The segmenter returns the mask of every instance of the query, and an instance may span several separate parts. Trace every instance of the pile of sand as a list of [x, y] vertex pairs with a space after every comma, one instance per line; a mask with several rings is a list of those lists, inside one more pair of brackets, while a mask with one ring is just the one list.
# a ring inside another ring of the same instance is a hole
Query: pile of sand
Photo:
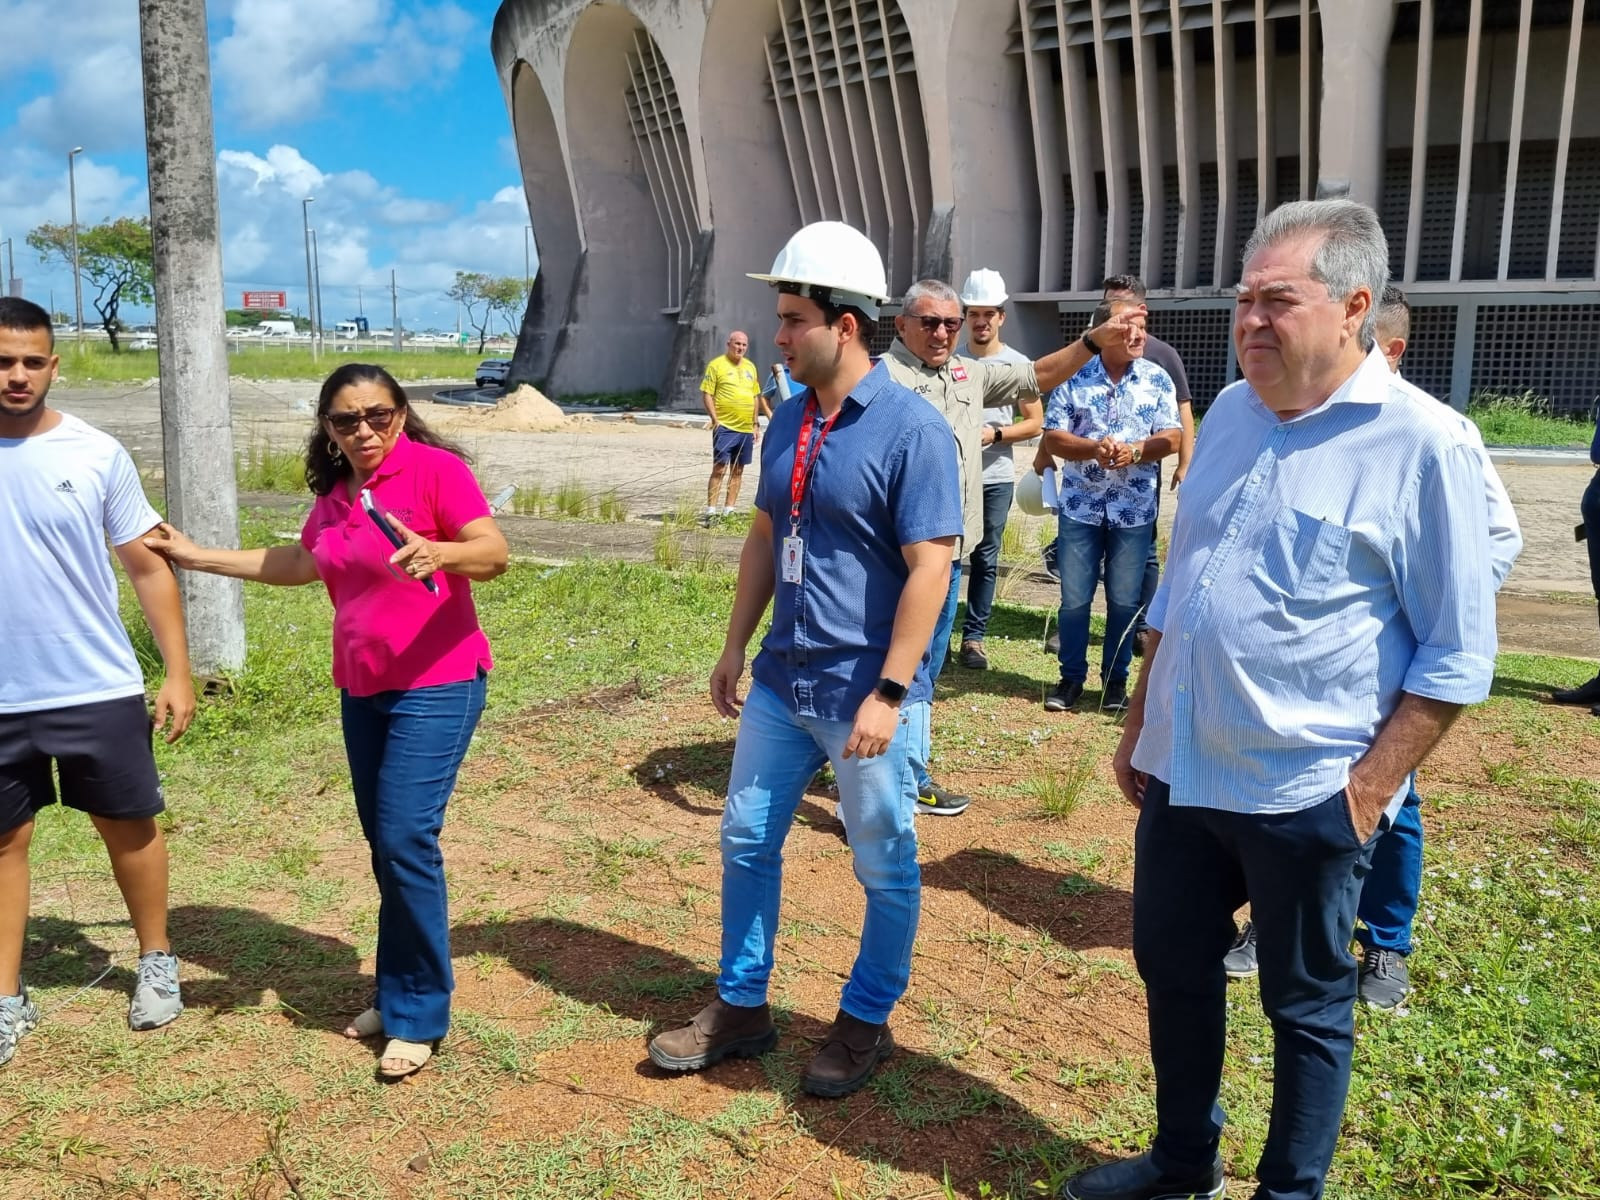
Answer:
[[525, 384], [506, 394], [495, 406], [484, 408], [462, 408], [451, 414], [457, 426], [479, 431], [544, 433], [568, 429], [570, 421], [558, 406], [533, 386]]

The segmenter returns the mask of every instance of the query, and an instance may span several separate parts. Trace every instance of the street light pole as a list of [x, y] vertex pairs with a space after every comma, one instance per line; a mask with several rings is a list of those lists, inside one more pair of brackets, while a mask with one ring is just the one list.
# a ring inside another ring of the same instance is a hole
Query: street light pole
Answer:
[[0, 292], [9, 297], [12, 291], [14, 275], [14, 254], [13, 239], [6, 238], [3, 244], [5, 248], [7, 265], [5, 275], [3, 288], [0, 288]]
[[317, 345], [315, 335], [315, 282], [312, 263], [311, 236], [308, 212], [309, 205], [315, 201], [315, 197], [307, 197], [302, 200], [304, 242], [305, 248], [308, 316], [311, 320], [312, 331], [312, 347], [314, 361], [317, 353]]
[[311, 241], [314, 272], [314, 285], [316, 314], [314, 326], [314, 335], [317, 345], [321, 346], [323, 339], [323, 309], [320, 288], [320, 259], [316, 231], [314, 227], [311, 231]]
[[75, 157], [83, 152], [84, 148], [78, 145], [69, 152], [69, 193], [71, 213], [71, 238], [74, 280], [76, 333], [77, 340], [81, 349], [84, 339], [77, 214], [75, 188]]

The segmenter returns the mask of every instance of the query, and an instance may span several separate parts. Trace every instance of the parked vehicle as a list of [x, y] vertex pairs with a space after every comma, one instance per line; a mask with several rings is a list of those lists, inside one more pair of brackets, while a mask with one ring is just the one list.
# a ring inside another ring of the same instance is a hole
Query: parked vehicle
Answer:
[[262, 336], [271, 337], [289, 337], [294, 335], [296, 331], [295, 323], [291, 320], [264, 320], [259, 323], [259, 328]]
[[483, 388], [493, 385], [504, 387], [511, 367], [511, 359], [491, 358], [480, 362], [476, 368], [475, 379], [476, 387]]

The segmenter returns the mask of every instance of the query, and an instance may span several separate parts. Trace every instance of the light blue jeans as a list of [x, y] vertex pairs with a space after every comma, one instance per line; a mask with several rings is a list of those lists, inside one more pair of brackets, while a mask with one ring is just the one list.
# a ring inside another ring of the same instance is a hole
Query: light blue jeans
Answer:
[[885, 754], [867, 759], [842, 757], [853, 722], [798, 717], [773, 690], [752, 684], [742, 711], [721, 831], [723, 869], [721, 961], [717, 992], [729, 1005], [754, 1006], [766, 1002], [780, 909], [783, 845], [808, 782], [825, 761], [832, 763], [838, 783], [840, 809], [854, 861], [854, 872], [866, 894], [866, 911], [859, 952], [841, 996], [840, 1008], [861, 1020], [882, 1024], [906, 989], [920, 910], [920, 879], [914, 823], [915, 785], [908, 757], [908, 733], [918, 720], [926, 722], [926, 703], [903, 706], [899, 729]]

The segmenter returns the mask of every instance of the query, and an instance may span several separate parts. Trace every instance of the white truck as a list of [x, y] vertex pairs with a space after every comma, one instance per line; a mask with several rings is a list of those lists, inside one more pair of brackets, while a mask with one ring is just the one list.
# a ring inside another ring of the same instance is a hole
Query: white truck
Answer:
[[258, 328], [262, 337], [289, 337], [295, 334], [295, 323], [291, 320], [284, 320], [264, 320], [259, 323]]

